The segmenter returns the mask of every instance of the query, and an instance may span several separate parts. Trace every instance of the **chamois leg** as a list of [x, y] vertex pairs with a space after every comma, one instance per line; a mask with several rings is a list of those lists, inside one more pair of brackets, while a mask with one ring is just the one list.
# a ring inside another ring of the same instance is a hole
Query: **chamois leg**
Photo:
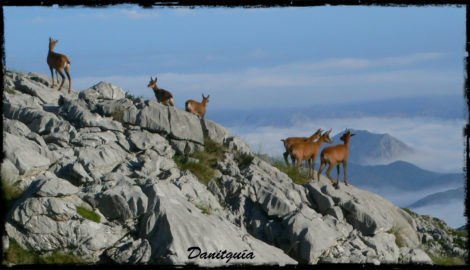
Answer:
[[336, 164], [338, 178], [337, 179], [337, 183], [341, 182], [340, 181], [340, 164], [338, 164], [337, 166]]
[[[71, 93], [71, 89], [72, 83], [70, 73], [70, 67], [68, 64], [64, 69], [68, 79], [69, 83], [69, 93]], [[65, 81], [65, 78], [64, 79]]]
[[326, 164], [325, 162], [321, 161], [321, 164], [318, 172], [317, 173], [317, 178], [319, 182], [320, 180], [320, 175], [324, 168], [325, 168]]
[[61, 76], [62, 81], [59, 88], [59, 91], [61, 91], [64, 83], [65, 81], [65, 76], [63, 72], [59, 69], [57, 69], [59, 73]]
[[313, 179], [314, 181], [314, 169], [315, 165], [316, 155], [313, 155], [312, 159], [311, 160], [311, 171]]
[[[54, 74], [54, 69], [50, 66], [51, 75], [52, 79], [52, 84], [51, 88], [55, 87]], [[56, 74], [57, 76], [57, 71]]]
[[333, 169], [334, 165], [330, 163], [328, 168], [326, 172], [327, 176], [333, 184], [337, 184], [337, 182], [335, 182], [335, 179], [334, 181], [330, 174], [331, 170]]
[[345, 185], [348, 186], [347, 173], [347, 162], [345, 162], [343, 163], [344, 179]]
[[288, 152], [287, 151], [283, 153], [283, 155], [285, 162], [287, 166], [288, 167], [289, 167], [288, 156]]
[[57, 83], [59, 86], [60, 82], [59, 76], [57, 70], [55, 70], [56, 80], [57, 78]]

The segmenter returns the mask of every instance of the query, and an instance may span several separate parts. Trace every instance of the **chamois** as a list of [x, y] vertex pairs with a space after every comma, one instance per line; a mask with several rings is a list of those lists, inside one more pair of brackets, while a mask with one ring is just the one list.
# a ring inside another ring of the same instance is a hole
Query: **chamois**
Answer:
[[71, 63], [69, 59], [66, 55], [60, 54], [53, 51], [55, 47], [59, 40], [53, 40], [50, 36], [49, 41], [49, 50], [47, 58], [47, 62], [51, 72], [52, 82], [52, 87], [55, 87], [54, 74], [54, 68], [56, 72], [57, 81], [59, 84], [59, 78], [58, 80], [57, 71], [61, 75], [62, 81], [59, 88], [60, 92], [65, 81], [65, 76], [62, 70], [65, 70], [67, 76], [69, 81], [69, 93], [71, 93], [71, 87], [72, 85], [70, 73], [70, 67]]
[[301, 142], [312, 142], [320, 137], [321, 135], [322, 130], [320, 129], [318, 129], [312, 136], [308, 137], [289, 137], [285, 139], [281, 139], [282, 143], [283, 142], [285, 149], [285, 153], [284, 151], [283, 156], [287, 166], [289, 166], [288, 158], [289, 154], [288, 150], [293, 144]]
[[202, 99], [203, 98], [202, 102], [198, 102], [194, 100], [191, 99], [186, 101], [185, 106], [185, 110], [198, 116], [203, 120], [206, 113], [206, 108], [209, 102], [209, 98], [210, 96], [209, 94], [206, 98], [203, 93], [202, 95]]
[[174, 99], [172, 93], [164, 89], [159, 88], [157, 85], [157, 81], [158, 79], [156, 75], [155, 80], [153, 80], [151, 76], [148, 86], [148, 88], [152, 88], [154, 92], [156, 98], [159, 103], [163, 103], [165, 105], [170, 106], [168, 105], [174, 106]]
[[[348, 185], [347, 176], [347, 163], [349, 152], [349, 144], [351, 137], [357, 135], [352, 133], [347, 129], [340, 139], [345, 143], [341, 144], [324, 148], [320, 156], [321, 163], [320, 168], [318, 172], [318, 180], [321, 173], [324, 168], [325, 168], [326, 164], [330, 164], [326, 172], [326, 173], [331, 182], [337, 186], [339, 185], [340, 179], [340, 166], [341, 162], [343, 165], [344, 179], [345, 185]], [[335, 182], [330, 174], [331, 171], [334, 166], [337, 166], [338, 178], [339, 179]]]
[[303, 160], [307, 161], [309, 166], [309, 170], [308, 175], [312, 175], [314, 179], [314, 172], [315, 160], [319, 153], [321, 147], [325, 141], [328, 143], [333, 143], [329, 135], [332, 129], [322, 134], [318, 140], [314, 142], [303, 142], [294, 144], [290, 147], [289, 152], [292, 158], [292, 162], [295, 167], [295, 162], [297, 159], [297, 168], [299, 168]]

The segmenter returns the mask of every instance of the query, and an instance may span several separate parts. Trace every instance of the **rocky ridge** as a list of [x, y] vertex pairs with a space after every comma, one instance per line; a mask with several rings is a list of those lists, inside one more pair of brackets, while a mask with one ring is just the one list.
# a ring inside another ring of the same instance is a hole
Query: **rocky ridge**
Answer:
[[[104, 81], [81, 92], [64, 93], [50, 88], [50, 78], [45, 74], [8, 72], [4, 75], [3, 134], [4, 157], [1, 168], [2, 179], [23, 189], [24, 193], [7, 215], [3, 240], [4, 249], [13, 238], [21, 247], [43, 254], [58, 250], [76, 255], [91, 263], [160, 264], [182, 264], [191, 263], [208, 266], [245, 263], [249, 264], [348, 263], [433, 263], [424, 249], [432, 242], [430, 251], [467, 257], [469, 252], [454, 245], [466, 241], [466, 237], [450, 237], [447, 230], [438, 231], [433, 221], [403, 210], [378, 195], [350, 186], [335, 189], [326, 178], [303, 185], [294, 184], [288, 176], [255, 155], [239, 137], [229, 136], [229, 130], [210, 120], [204, 120], [177, 108], [165, 106], [151, 100], [127, 98], [122, 89]], [[204, 151], [205, 137], [225, 147], [223, 157], [215, 166], [216, 176], [205, 186], [190, 170], [181, 170], [173, 157]], [[76, 211], [80, 207], [100, 215], [100, 222], [88, 220]], [[190, 247], [198, 247], [207, 257], [190, 258]], [[248, 163], [240, 163], [237, 157], [240, 153], [254, 157]]]

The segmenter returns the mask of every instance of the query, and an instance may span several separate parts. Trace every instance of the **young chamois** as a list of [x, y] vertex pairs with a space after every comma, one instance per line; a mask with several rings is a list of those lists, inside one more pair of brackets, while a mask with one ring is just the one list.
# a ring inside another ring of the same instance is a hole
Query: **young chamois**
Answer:
[[284, 151], [283, 156], [287, 166], [289, 166], [290, 165], [288, 161], [289, 152], [288, 151], [291, 146], [296, 143], [303, 142], [312, 142], [320, 137], [321, 135], [322, 130], [320, 129], [318, 129], [312, 136], [308, 137], [289, 137], [285, 139], [281, 139], [282, 143], [283, 142], [285, 149], [285, 153]]
[[[320, 168], [318, 172], [318, 180], [321, 173], [324, 168], [325, 168], [326, 164], [330, 164], [326, 172], [326, 173], [331, 182], [337, 186], [339, 185], [340, 179], [340, 164], [343, 164], [344, 179], [345, 185], [348, 185], [347, 176], [347, 163], [349, 152], [349, 143], [352, 136], [356, 136], [347, 129], [340, 139], [345, 143], [341, 144], [324, 148], [324, 149], [321, 153], [320, 157], [321, 163]], [[335, 182], [330, 174], [331, 171], [334, 166], [337, 166], [338, 178], [339, 179]]]
[[299, 168], [303, 160], [307, 161], [309, 169], [308, 175], [314, 177], [314, 172], [315, 160], [319, 153], [320, 149], [324, 142], [331, 143], [333, 142], [329, 136], [331, 129], [330, 130], [322, 134], [318, 140], [314, 142], [303, 142], [294, 144], [290, 147], [289, 152], [291, 156], [293, 165], [294, 167], [297, 160], [297, 168]]
[[169, 106], [169, 105], [174, 106], [174, 99], [172, 93], [164, 89], [159, 88], [157, 85], [157, 81], [158, 79], [156, 75], [155, 80], [153, 80], [151, 76], [148, 86], [148, 88], [152, 88], [154, 92], [156, 98], [159, 103], [163, 103], [164, 105]]
[[61, 75], [62, 81], [59, 88], [60, 92], [65, 81], [65, 76], [62, 71], [64, 69], [69, 81], [69, 93], [71, 93], [71, 87], [72, 85], [70, 73], [70, 65], [71, 63], [69, 59], [66, 55], [60, 54], [53, 51], [55, 47], [59, 40], [53, 40], [50, 36], [49, 41], [49, 50], [47, 58], [47, 62], [51, 72], [52, 82], [52, 88], [55, 87], [54, 74], [54, 68], [56, 72], [57, 81], [59, 84], [59, 78], [58, 80], [57, 71]]
[[185, 106], [185, 110], [198, 116], [203, 120], [206, 113], [206, 108], [209, 102], [209, 99], [210, 95], [209, 95], [206, 97], [205, 98], [203, 93], [202, 95], [202, 99], [203, 98], [202, 102], [198, 102], [194, 100], [191, 99], [191, 100], [186, 101]]

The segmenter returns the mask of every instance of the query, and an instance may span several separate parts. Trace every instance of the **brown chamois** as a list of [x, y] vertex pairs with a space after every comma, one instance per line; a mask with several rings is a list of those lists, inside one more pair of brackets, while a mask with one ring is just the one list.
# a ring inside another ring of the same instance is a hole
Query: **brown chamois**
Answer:
[[61, 74], [62, 82], [59, 88], [60, 92], [65, 81], [65, 76], [62, 70], [64, 70], [68, 78], [69, 82], [69, 93], [71, 93], [71, 87], [72, 85], [70, 73], [70, 67], [71, 63], [69, 59], [66, 55], [60, 54], [53, 51], [55, 47], [59, 40], [53, 40], [50, 36], [49, 41], [49, 50], [47, 58], [47, 62], [49, 66], [51, 72], [52, 82], [52, 88], [55, 87], [54, 75], [53, 71], [56, 70], [57, 81], [59, 84], [59, 79], [57, 73]]
[[303, 142], [312, 142], [320, 137], [321, 135], [322, 130], [320, 129], [318, 129], [312, 136], [308, 137], [289, 137], [285, 139], [281, 139], [282, 143], [283, 142], [285, 149], [285, 153], [284, 151], [283, 156], [287, 166], [291, 166], [290, 165], [288, 161], [289, 152], [288, 151], [291, 146], [296, 143]]
[[[339, 185], [340, 179], [340, 164], [343, 164], [344, 179], [345, 185], [348, 185], [347, 176], [347, 163], [349, 152], [349, 144], [351, 137], [357, 135], [352, 133], [347, 129], [340, 139], [345, 143], [341, 144], [324, 148], [320, 156], [321, 163], [320, 168], [318, 172], [318, 180], [321, 173], [324, 168], [325, 168], [326, 164], [330, 164], [326, 172], [326, 173], [331, 182], [337, 186]], [[339, 179], [335, 182], [330, 174], [331, 171], [334, 166], [337, 166], [338, 178]]]
[[156, 76], [154, 81], [151, 76], [148, 86], [148, 88], [152, 88], [154, 92], [156, 98], [158, 102], [162, 103], [165, 105], [170, 106], [168, 105], [174, 106], [174, 99], [172, 93], [164, 89], [158, 88], [157, 84], [157, 76]]
[[206, 113], [206, 108], [209, 102], [209, 98], [210, 96], [209, 94], [206, 98], [203, 93], [202, 96], [203, 99], [202, 102], [198, 102], [194, 100], [187, 100], [185, 104], [185, 110], [198, 116], [203, 120]]
[[294, 144], [290, 147], [289, 152], [292, 159], [292, 163], [295, 167], [295, 163], [297, 160], [297, 168], [299, 168], [303, 160], [307, 161], [309, 169], [308, 175], [314, 177], [314, 172], [315, 160], [319, 153], [320, 149], [324, 142], [331, 143], [333, 142], [329, 136], [331, 130], [324, 132], [321, 136], [317, 141], [313, 142], [303, 142]]

